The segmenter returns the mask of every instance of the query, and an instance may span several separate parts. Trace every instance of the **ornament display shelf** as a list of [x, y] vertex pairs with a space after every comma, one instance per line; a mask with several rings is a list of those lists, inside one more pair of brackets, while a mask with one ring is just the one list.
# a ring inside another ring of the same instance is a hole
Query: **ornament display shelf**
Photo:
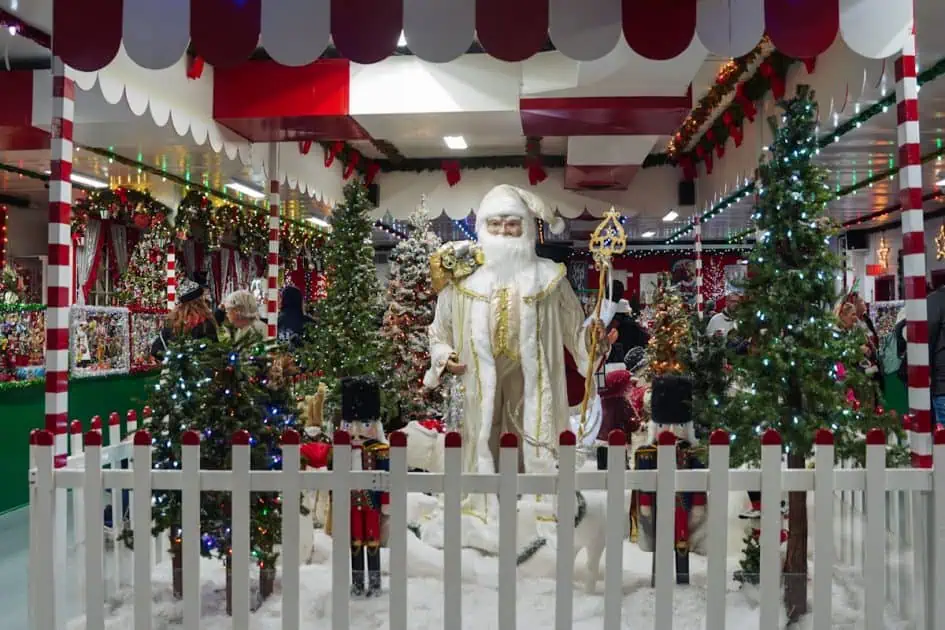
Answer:
[[[9, 480], [0, 489], [0, 513], [24, 506], [28, 501], [28, 478], [25, 472], [29, 466], [28, 438], [32, 429], [41, 429], [44, 425], [45, 385], [42, 379], [18, 388], [0, 392], [0, 407], [4, 419], [0, 424], [0, 443], [7, 445], [0, 461], [0, 478]], [[106, 418], [113, 411], [118, 411], [123, 426], [125, 422], [125, 412], [129, 409], [136, 409], [141, 418], [141, 410], [149, 390], [158, 376], [155, 372], [135, 374], [125, 374], [69, 380], [69, 418], [81, 419], [84, 431], [90, 429], [90, 419], [96, 415]], [[104, 438], [107, 444], [108, 438], [106, 430]]]

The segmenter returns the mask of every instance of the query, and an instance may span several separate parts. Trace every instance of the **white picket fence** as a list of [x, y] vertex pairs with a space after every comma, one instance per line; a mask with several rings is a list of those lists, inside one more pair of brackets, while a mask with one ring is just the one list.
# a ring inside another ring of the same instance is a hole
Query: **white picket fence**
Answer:
[[[761, 491], [765, 497], [780, 497], [789, 490], [813, 493], [812, 619], [815, 630], [831, 629], [833, 568], [838, 560], [862, 567], [865, 585], [863, 617], [868, 630], [883, 628], [886, 602], [907, 613], [917, 629], [932, 630], [935, 619], [945, 619], [945, 580], [936, 582], [925, 574], [945, 576], [945, 543], [930, 545], [927, 540], [945, 541], [945, 496], [933, 501], [938, 489], [945, 491], [945, 469], [885, 469], [886, 438], [878, 431], [869, 433], [865, 469], [836, 469], [831, 434], [819, 433], [813, 470], [783, 470], [781, 441], [775, 431], [763, 435], [761, 470], [731, 470], [727, 434], [716, 432], [710, 441], [707, 470], [677, 470], [671, 435], [660, 441], [656, 471], [624, 471], [626, 448], [622, 436], [612, 436], [606, 471], [575, 472], [577, 457], [574, 435], [566, 431], [560, 438], [558, 473], [518, 475], [517, 440], [503, 435], [498, 474], [463, 474], [459, 434], [449, 436], [443, 474], [407, 473], [406, 435], [391, 434], [390, 472], [352, 471], [352, 451], [345, 433], [336, 433], [332, 472], [300, 470], [299, 435], [290, 430], [283, 436], [283, 470], [251, 471], [247, 433], [234, 434], [231, 471], [199, 470], [200, 448], [197, 433], [184, 434], [181, 470], [151, 470], [151, 436], [142, 431], [122, 443], [115, 413], [109, 424], [109, 447], [103, 448], [100, 430], [70, 435], [71, 454], [64, 467], [55, 468], [54, 436], [44, 430], [31, 435], [30, 629], [62, 630], [70, 617], [63, 602], [66, 591], [81, 583], [88, 630], [105, 629], [105, 595], [117, 593], [122, 574], [122, 554], [106, 554], [103, 527], [103, 498], [110, 489], [115, 519], [123, 513], [122, 490], [131, 490], [131, 524], [136, 542], [150, 539], [152, 490], [181, 490], [183, 519], [183, 629], [200, 628], [201, 600], [199, 503], [201, 491], [232, 491], [233, 629], [250, 628], [250, 492], [283, 492], [281, 568], [282, 628], [296, 630], [300, 627], [300, 492], [306, 490], [332, 491], [332, 630], [349, 630], [350, 489], [370, 489], [390, 492], [389, 535], [390, 567], [389, 628], [407, 630], [407, 493], [441, 493], [444, 499], [443, 625], [446, 630], [462, 628], [461, 500], [467, 492], [499, 495], [498, 628], [516, 629], [517, 496], [521, 494], [557, 497], [556, 630], [570, 629], [573, 620], [575, 490], [606, 490], [609, 515], [606, 530], [603, 628], [620, 629], [623, 592], [623, 549], [626, 533], [625, 493], [630, 490], [656, 492], [656, 532], [672, 532], [676, 491], [708, 492], [706, 629], [726, 628], [727, 548], [730, 492]], [[783, 521], [778, 500], [762, 505], [759, 628], [779, 628], [781, 601], [780, 533]], [[156, 540], [154, 545], [135, 544], [131, 561], [135, 629], [152, 628], [152, 570], [168, 547], [166, 541]], [[673, 628], [674, 561], [672, 536], [656, 537], [655, 629]], [[890, 560], [889, 551], [925, 558], [917, 575]], [[905, 519], [911, 503], [930, 502], [928, 521]], [[945, 432], [934, 446], [935, 461], [945, 461]], [[835, 544], [837, 515], [845, 538], [851, 545]], [[78, 560], [68, 562], [67, 540], [76, 546]], [[102, 570], [106, 557], [117, 564], [111, 572]], [[911, 521], [916, 532], [904, 530]]]

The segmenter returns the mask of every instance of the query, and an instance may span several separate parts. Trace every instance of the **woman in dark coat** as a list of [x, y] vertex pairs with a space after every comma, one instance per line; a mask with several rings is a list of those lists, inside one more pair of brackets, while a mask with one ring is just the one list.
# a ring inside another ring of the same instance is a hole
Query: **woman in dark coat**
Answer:
[[151, 355], [158, 360], [162, 360], [168, 347], [174, 339], [180, 336], [189, 334], [193, 339], [208, 339], [214, 341], [218, 340], [218, 328], [209, 304], [206, 300], [204, 294], [204, 288], [189, 280], [184, 280], [179, 287], [180, 295], [173, 311], [168, 315], [165, 326], [153, 342], [151, 349]]
[[289, 285], [284, 288], [281, 295], [281, 306], [277, 322], [278, 339], [286, 341], [293, 345], [298, 344], [300, 340], [305, 326], [315, 322], [303, 313], [303, 298], [302, 293], [297, 287]]

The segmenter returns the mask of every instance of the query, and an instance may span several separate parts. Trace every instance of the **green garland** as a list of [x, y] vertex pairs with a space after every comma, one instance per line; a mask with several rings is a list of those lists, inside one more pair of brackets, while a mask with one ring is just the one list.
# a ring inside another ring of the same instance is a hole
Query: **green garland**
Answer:
[[46, 310], [46, 305], [40, 304], [17, 303], [13, 304], [0, 304], [0, 315], [4, 315], [9, 314], [25, 312], [37, 312]]
[[31, 378], [33, 379], [15, 380], [0, 382], [0, 393], [27, 388], [36, 385], [36, 386], [41, 385], [45, 382], [45, 378]]

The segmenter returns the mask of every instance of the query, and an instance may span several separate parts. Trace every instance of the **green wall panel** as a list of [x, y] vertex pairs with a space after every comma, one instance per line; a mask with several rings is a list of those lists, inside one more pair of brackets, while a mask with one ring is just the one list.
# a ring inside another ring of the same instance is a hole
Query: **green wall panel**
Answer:
[[[4, 447], [4, 453], [0, 460], [0, 479], [6, 480], [0, 487], [0, 513], [25, 505], [28, 501], [28, 476], [29, 454], [28, 440], [30, 431], [44, 426], [44, 383], [39, 383], [27, 387], [0, 392], [0, 442]], [[135, 409], [140, 414], [150, 387], [157, 377], [153, 373], [70, 380], [69, 388], [69, 418], [81, 420], [84, 430], [89, 430], [91, 417], [99, 414], [106, 424], [109, 412], [119, 411], [124, 429], [125, 415], [128, 409]], [[105, 430], [105, 439], [107, 444], [108, 436]]]

